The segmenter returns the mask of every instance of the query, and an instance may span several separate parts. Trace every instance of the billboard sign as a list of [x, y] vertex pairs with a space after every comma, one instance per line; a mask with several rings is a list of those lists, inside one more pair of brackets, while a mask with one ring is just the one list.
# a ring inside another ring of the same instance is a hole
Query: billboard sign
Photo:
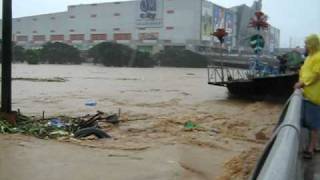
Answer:
[[235, 31], [235, 22], [236, 18], [234, 13], [230, 11], [227, 11], [226, 9], [225, 14], [225, 27], [226, 33], [227, 31], [229, 35], [226, 38], [226, 42], [228, 45], [232, 45], [232, 43]]
[[213, 16], [212, 11], [213, 13], [213, 7], [212, 3], [211, 3], [207, 1], [203, 1], [202, 8], [201, 28], [202, 30], [201, 34], [202, 36], [202, 40], [211, 40], [211, 38], [212, 38], [210, 34], [213, 33]]
[[159, 38], [159, 33], [157, 32], [153, 32], [151, 33], [140, 33], [139, 35], [139, 39], [142, 40], [158, 40]]
[[140, 28], [149, 27], [162, 27], [163, 23], [163, 0], [140, 0], [138, 1], [137, 2], [137, 8], [136, 23], [137, 27], [142, 27]]
[[233, 13], [231, 12], [226, 11], [225, 14], [225, 26], [226, 32], [229, 32], [227, 33], [232, 34], [234, 30], [234, 20], [235, 18]]
[[224, 9], [221, 7], [214, 5], [213, 10], [213, 16], [214, 14], [213, 19], [214, 31], [215, 31], [219, 28], [225, 28], [225, 9]]

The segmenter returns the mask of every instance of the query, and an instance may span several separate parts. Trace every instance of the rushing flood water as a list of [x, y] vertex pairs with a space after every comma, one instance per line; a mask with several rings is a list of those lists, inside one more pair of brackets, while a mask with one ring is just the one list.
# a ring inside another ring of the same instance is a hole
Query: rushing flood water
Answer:
[[[51, 142], [40, 141], [32, 138], [17, 136], [0, 136], [0, 140], [7, 144], [0, 146], [0, 150], [8, 148], [8, 152], [13, 153], [19, 159], [9, 166], [5, 166], [2, 162], [11, 161], [9, 156], [1, 156], [7, 152], [0, 153], [0, 164], [1, 170], [0, 179], [13, 176], [18, 180], [33, 177], [38, 180], [47, 175], [51, 180], [64, 178], [78, 167], [82, 173], [86, 167], [76, 165], [83, 163], [87, 165], [88, 161], [84, 157], [92, 157], [95, 164], [106, 166], [106, 172], [100, 168], [88, 175], [92, 178], [109, 176], [113, 179], [127, 179], [128, 176], [143, 180], [155, 179], [159, 180], [166, 179], [195, 179], [199, 180], [216, 179], [222, 180], [231, 179], [246, 179], [254, 165], [259, 153], [270, 136], [281, 110], [281, 104], [228, 99], [226, 88], [211, 86], [207, 84], [207, 69], [171, 68], [112, 68], [90, 65], [37, 65], [13, 64], [13, 77], [20, 79], [13, 81], [13, 109], [20, 109], [24, 114], [33, 115], [40, 115], [44, 109], [47, 115], [70, 115], [79, 116], [99, 110], [106, 112], [117, 112], [121, 108], [121, 122], [118, 127], [102, 123], [98, 125], [114, 138], [100, 141], [86, 139], [69, 142], [81, 146], [72, 146]], [[44, 82], [25, 80], [21, 78], [66, 78], [67, 82]], [[35, 169], [25, 168], [24, 163], [30, 161], [37, 162], [43, 159], [40, 152], [46, 152], [45, 157], [49, 163], [36, 163]], [[62, 177], [56, 175], [55, 171], [51, 171], [51, 164], [59, 163], [63, 161], [69, 167], [67, 172], [64, 166], [55, 167]], [[199, 128], [190, 131], [183, 126], [189, 121], [194, 122]], [[86, 107], [85, 102], [92, 99], [98, 103], [95, 107]], [[113, 153], [120, 154], [121, 160], [112, 156], [100, 159], [107, 153]], [[139, 167], [132, 163], [131, 156], [138, 157]], [[83, 150], [83, 146], [94, 147], [100, 150], [94, 151], [90, 149]], [[18, 167], [19, 174], [12, 171], [11, 166]], [[105, 162], [112, 162], [113, 166], [108, 166]], [[42, 144], [42, 149], [38, 149], [38, 143]], [[80, 175], [85, 180], [90, 178]], [[74, 156], [73, 152], [81, 153]], [[66, 161], [64, 157], [70, 157]], [[57, 158], [56, 154], [62, 155]], [[108, 170], [113, 174], [111, 177]], [[38, 173], [41, 168], [41, 174]], [[140, 169], [149, 169], [144, 171]]]
[[[98, 109], [104, 111], [114, 111], [120, 108], [125, 111], [146, 112], [144, 111], [158, 113], [171, 111], [177, 108], [182, 108], [186, 104], [198, 103], [203, 101], [225, 99], [227, 96], [226, 89], [207, 85], [207, 69], [178, 68], [112, 68], [100, 66], [88, 65], [37, 65], [13, 64], [13, 77], [24, 78], [51, 78], [58, 77], [67, 79], [67, 82], [42, 82], [20, 81], [13, 81], [13, 109], [21, 109], [24, 113], [35, 114], [39, 114], [44, 110], [49, 114], [67, 114], [76, 115], [83, 112], [91, 112]], [[96, 108], [89, 108], [84, 105], [87, 100], [95, 100], [97, 104]]]

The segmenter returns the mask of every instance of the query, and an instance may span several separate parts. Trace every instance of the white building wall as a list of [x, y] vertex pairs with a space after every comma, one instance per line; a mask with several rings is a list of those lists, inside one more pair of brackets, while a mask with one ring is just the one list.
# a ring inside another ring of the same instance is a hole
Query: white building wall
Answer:
[[[15, 18], [13, 21], [13, 34], [15, 38], [15, 41], [17, 36], [27, 36], [28, 38], [28, 43], [32, 42], [34, 34], [35, 35], [45, 35], [46, 39], [44, 40], [49, 41], [50, 35], [55, 34], [64, 34], [64, 36], [67, 32], [66, 27], [65, 29], [66, 24], [65, 20], [68, 14], [64, 13], [53, 13], [55, 14], [50, 14], [34, 16], [25, 17], [19, 18]], [[55, 32], [51, 32], [51, 30], [55, 30]], [[18, 42], [16, 43], [20, 44], [23, 42]], [[53, 17], [56, 19], [51, 19]]]
[[[165, 3], [164, 24], [166, 27], [171, 26], [175, 28], [172, 30], [167, 30], [164, 27], [163, 39], [168, 39], [178, 43], [184, 43], [189, 40], [194, 40], [199, 41], [201, 32], [200, 30], [201, 22], [201, 0], [166, 0]], [[165, 13], [169, 10], [174, 10], [174, 14], [169, 14]]]
[[[107, 40], [112, 42], [114, 33], [132, 33], [132, 41], [129, 43], [144, 43], [139, 41], [139, 33], [159, 33], [159, 41], [146, 41], [146, 44], [162, 42], [170, 40], [173, 44], [177, 43], [184, 44], [188, 41], [200, 41], [201, 11], [201, 0], [163, 0], [164, 4], [163, 11], [163, 24], [161, 27], [153, 28], [138, 28], [136, 24], [136, 16], [138, 8], [137, 1], [118, 2], [80, 5], [69, 6], [68, 11], [64, 12], [17, 18], [13, 19], [13, 33], [15, 38], [23, 35], [28, 36], [28, 44], [33, 44], [32, 40], [34, 35], [45, 35], [47, 41], [49, 41], [51, 35], [64, 35], [64, 42], [70, 43], [70, 34], [85, 34], [85, 41], [81, 43], [90, 43], [91, 34], [107, 34]], [[171, 14], [167, 12], [171, 10]], [[119, 16], [115, 16], [115, 14], [119, 14]], [[22, 42], [18, 42], [18, 44], [22, 44]], [[93, 14], [97, 17], [92, 17]]]
[[[86, 33], [86, 39], [89, 40], [90, 38], [90, 34], [96, 34], [107, 33], [108, 37], [108, 40], [113, 40], [113, 33], [133, 33], [133, 39], [138, 38], [134, 36], [135, 32], [135, 12], [136, 4], [135, 0], [130, 2], [109, 3], [97, 4], [85, 5], [73, 6], [69, 6], [68, 11], [68, 16], [75, 16], [74, 20], [69, 18], [68, 23], [69, 29], [76, 29], [77, 33]], [[98, 16], [92, 19], [91, 15], [95, 15]], [[114, 31], [114, 28], [119, 28], [119, 31]], [[115, 16], [114, 13], [119, 13], [119, 16]], [[96, 32], [92, 32], [91, 29], [96, 29]]]

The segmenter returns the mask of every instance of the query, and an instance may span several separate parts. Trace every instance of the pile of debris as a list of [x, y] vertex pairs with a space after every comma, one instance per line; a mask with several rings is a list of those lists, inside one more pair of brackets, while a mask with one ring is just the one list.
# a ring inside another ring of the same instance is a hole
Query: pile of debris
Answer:
[[120, 121], [119, 118], [120, 115], [116, 114], [109, 114], [99, 111], [93, 115], [88, 115], [81, 117], [75, 118], [63, 116], [53, 118], [43, 119], [37, 119], [29, 117], [19, 114], [17, 119], [17, 123], [15, 126], [9, 123], [4, 120], [0, 119], [0, 134], [9, 133], [19, 133], [28, 135], [32, 135], [44, 139], [49, 138], [68, 137], [81, 138], [89, 136], [94, 135], [98, 138], [111, 138], [111, 136], [102, 130], [99, 125], [100, 122], [108, 123], [112, 125], [118, 125]]

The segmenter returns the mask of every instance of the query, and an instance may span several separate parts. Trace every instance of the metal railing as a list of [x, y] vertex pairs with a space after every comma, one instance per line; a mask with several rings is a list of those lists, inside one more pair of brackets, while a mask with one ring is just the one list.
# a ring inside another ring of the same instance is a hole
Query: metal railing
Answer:
[[303, 180], [304, 169], [303, 168], [303, 161], [301, 157], [302, 151], [305, 145], [306, 141], [307, 132], [302, 130], [301, 123], [302, 108], [303, 98], [301, 90], [296, 90], [288, 101], [280, 118], [279, 124], [277, 126], [271, 139], [267, 145], [263, 154], [258, 162], [256, 167], [250, 179], [253, 180]]
[[208, 82], [211, 83], [221, 83], [231, 81], [244, 80], [248, 80], [250, 76], [249, 71], [249, 70], [240, 69], [236, 68], [225, 67], [216, 65], [211, 65], [209, 66], [208, 67]]

